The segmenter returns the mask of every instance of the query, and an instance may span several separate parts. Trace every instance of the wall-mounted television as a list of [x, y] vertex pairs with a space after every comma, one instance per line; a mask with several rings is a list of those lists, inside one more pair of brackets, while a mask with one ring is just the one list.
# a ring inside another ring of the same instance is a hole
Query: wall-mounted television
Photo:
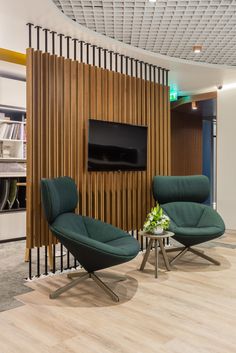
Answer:
[[99, 120], [89, 119], [88, 140], [88, 171], [141, 171], [146, 170], [147, 160], [147, 126], [133, 125]]

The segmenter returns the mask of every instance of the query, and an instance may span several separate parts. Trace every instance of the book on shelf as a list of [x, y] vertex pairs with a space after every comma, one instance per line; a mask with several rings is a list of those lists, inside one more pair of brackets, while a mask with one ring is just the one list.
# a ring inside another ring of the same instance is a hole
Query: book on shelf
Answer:
[[7, 131], [8, 125], [7, 123], [3, 123], [1, 124], [0, 125], [0, 139], [3, 139]]
[[26, 159], [27, 151], [27, 147], [25, 143], [23, 145], [23, 159]]
[[9, 124], [5, 122], [0, 124], [0, 139], [9, 139], [19, 140], [24, 139], [25, 129], [24, 131], [24, 126], [21, 125], [23, 124], [13, 123]]
[[3, 162], [1, 163], [0, 164], [0, 176], [3, 175], [7, 175], [7, 173], [12, 174], [19, 175], [25, 174], [26, 177], [26, 163], [19, 163], [15, 162], [9, 163]]

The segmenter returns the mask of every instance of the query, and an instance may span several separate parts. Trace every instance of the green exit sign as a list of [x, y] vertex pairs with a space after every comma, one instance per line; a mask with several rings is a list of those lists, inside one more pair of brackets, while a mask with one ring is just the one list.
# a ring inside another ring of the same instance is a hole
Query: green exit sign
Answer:
[[178, 100], [178, 91], [176, 86], [175, 85], [171, 85], [170, 88], [170, 100], [171, 102], [174, 101]]
[[178, 93], [176, 92], [170, 92], [170, 101], [174, 101], [178, 100]]

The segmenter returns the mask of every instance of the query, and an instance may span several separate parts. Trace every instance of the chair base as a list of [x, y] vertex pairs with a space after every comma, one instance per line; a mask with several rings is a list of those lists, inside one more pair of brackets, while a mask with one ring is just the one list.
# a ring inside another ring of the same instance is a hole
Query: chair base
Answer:
[[[75, 286], [81, 282], [90, 278], [94, 280], [99, 287], [108, 295], [112, 298], [113, 301], [118, 302], [119, 302], [119, 297], [93, 272], [90, 273], [86, 272], [81, 273], [79, 272], [74, 272], [76, 273], [71, 273], [66, 276], [74, 280], [64, 286], [51, 293], [50, 292], [49, 298], [51, 299], [55, 299], [63, 293], [67, 291]], [[124, 277], [119, 277], [120, 282], [127, 279]], [[109, 275], [106, 274], [107, 278]]]
[[220, 262], [207, 255], [202, 251], [194, 249], [191, 247], [184, 247], [180, 248], [166, 249], [167, 252], [172, 252], [180, 250], [180, 251], [170, 262], [170, 264], [172, 264], [176, 262], [179, 259], [185, 254], [189, 251], [196, 255], [197, 255], [218, 266], [220, 265]]

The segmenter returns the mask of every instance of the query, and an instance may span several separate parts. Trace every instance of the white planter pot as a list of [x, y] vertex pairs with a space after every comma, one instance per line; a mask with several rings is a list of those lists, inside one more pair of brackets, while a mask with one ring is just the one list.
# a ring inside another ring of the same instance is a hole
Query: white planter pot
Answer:
[[164, 231], [162, 227], [157, 227], [155, 228], [154, 228], [152, 232], [154, 233], [152, 234], [158, 235], [163, 234]]

